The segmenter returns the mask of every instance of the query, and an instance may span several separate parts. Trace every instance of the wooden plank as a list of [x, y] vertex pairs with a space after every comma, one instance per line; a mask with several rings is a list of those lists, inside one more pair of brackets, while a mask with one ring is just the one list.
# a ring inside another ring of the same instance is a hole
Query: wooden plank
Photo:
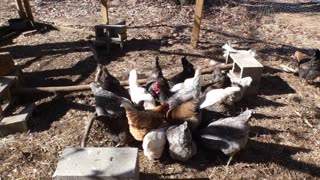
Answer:
[[107, 0], [101, 0], [101, 8], [102, 22], [104, 24], [109, 24], [108, 11], [108, 9]]
[[26, 16], [26, 14], [22, 4], [22, 1], [20, 0], [16, 0], [16, 4], [20, 18], [25, 18]]
[[196, 6], [194, 20], [193, 29], [192, 31], [191, 44], [193, 48], [196, 48], [198, 42], [200, 30], [201, 19], [203, 8], [204, 0], [197, 0], [196, 2]]
[[30, 0], [23, 0], [24, 2], [24, 4], [26, 11], [28, 17], [32, 23], [33, 25], [34, 23], [34, 19], [31, 8], [29, 1]]

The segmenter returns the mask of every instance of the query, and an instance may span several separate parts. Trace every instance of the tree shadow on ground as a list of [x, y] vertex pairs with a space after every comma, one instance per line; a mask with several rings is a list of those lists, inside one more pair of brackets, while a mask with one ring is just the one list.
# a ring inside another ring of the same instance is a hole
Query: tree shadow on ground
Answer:
[[250, 130], [249, 137], [258, 137], [262, 135], [274, 135], [284, 132], [281, 130], [273, 130], [269, 129], [259, 126], [254, 126], [250, 127]]
[[[96, 66], [96, 62], [94, 61], [92, 56], [84, 59], [80, 61], [73, 66], [69, 68], [62, 69], [54, 69], [39, 71], [29, 72], [25, 72], [24, 75], [25, 81], [27, 82], [26, 85], [31, 87], [52, 86], [66, 86], [77, 85], [81, 83], [88, 78], [94, 71], [95, 73]], [[78, 75], [78, 76], [75, 80], [71, 80], [70, 77], [74, 75]]]
[[[287, 105], [282, 103], [266, 99], [266, 98], [259, 96], [246, 96], [245, 98], [241, 99], [241, 101], [235, 104], [236, 110], [240, 112], [244, 110], [243, 107], [249, 108], [250, 109], [254, 109], [258, 107], [282, 107]], [[242, 109], [239, 109], [240, 108]]]
[[266, 164], [275, 163], [288, 169], [289, 170], [293, 170], [309, 174], [313, 176], [320, 176], [320, 169], [317, 165], [308, 163], [293, 159], [292, 157], [296, 154], [306, 152], [310, 152], [311, 150], [303, 148], [277, 144], [272, 143], [260, 142], [254, 140], [250, 140], [247, 145], [247, 148], [241, 152], [241, 156], [237, 156], [237, 161], [256, 164], [262, 163]]
[[59, 55], [64, 55], [69, 53], [80, 52], [84, 52], [89, 51], [88, 46], [88, 41], [82, 40], [77, 40], [79, 41], [61, 42], [48, 43], [33, 45], [17, 45], [1, 48], [0, 47], [0, 52], [10, 52], [10, 53], [14, 59], [31, 58], [46, 56]]
[[51, 127], [52, 122], [56, 121], [63, 117], [70, 109], [75, 109], [79, 111], [90, 112], [94, 112], [95, 110], [94, 106], [93, 106], [86, 104], [80, 104], [73, 101], [75, 97], [66, 97], [59, 95], [57, 95], [48, 101], [40, 104], [36, 106], [36, 111], [34, 115], [34, 119], [33, 117], [30, 124], [31, 126], [31, 132], [39, 132], [47, 130]]

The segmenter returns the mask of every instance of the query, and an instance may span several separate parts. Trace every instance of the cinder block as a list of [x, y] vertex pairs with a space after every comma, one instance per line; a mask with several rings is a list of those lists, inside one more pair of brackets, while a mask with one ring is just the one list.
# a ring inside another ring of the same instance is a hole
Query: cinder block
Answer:
[[3, 136], [19, 132], [24, 132], [28, 131], [28, 127], [27, 123], [29, 118], [30, 118], [32, 113], [35, 106], [34, 104], [31, 104], [27, 106], [18, 114], [12, 115], [13, 116], [4, 117], [0, 122], [0, 135]]
[[230, 53], [226, 60], [226, 63], [233, 63], [233, 67], [231, 71], [230, 69], [229, 75], [230, 77], [237, 78], [251, 77], [252, 81], [251, 86], [247, 89], [246, 94], [248, 95], [252, 94], [256, 94], [258, 90], [262, 73], [263, 71], [263, 65], [256, 60], [251, 54], [247, 53], [244, 51], [238, 51], [234, 52], [230, 52]]
[[68, 148], [64, 149], [62, 157], [58, 163], [56, 171], [54, 172], [53, 179], [56, 180], [77, 180], [100, 179], [139, 179], [139, 172], [138, 149], [136, 148], [91, 148]]
[[18, 85], [17, 77], [13, 76], [4, 76], [0, 77], [0, 113], [0, 120], [3, 115], [3, 111], [4, 113], [13, 102], [13, 97], [12, 99], [10, 91], [12, 88], [16, 88], [20, 85]]
[[121, 49], [123, 49], [124, 44], [124, 40], [128, 39], [127, 38], [127, 33], [126, 35], [127, 27], [126, 25], [107, 25], [103, 24], [101, 25], [96, 25], [95, 28], [96, 36], [96, 40], [100, 40], [109, 41], [112, 43], [120, 44]]

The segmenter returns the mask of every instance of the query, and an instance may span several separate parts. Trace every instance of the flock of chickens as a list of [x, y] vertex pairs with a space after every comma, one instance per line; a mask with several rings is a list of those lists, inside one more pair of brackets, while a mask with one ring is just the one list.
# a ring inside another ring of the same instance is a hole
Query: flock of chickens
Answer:
[[[184, 70], [169, 80], [164, 77], [159, 62], [159, 58], [156, 57], [154, 66], [152, 70], [149, 82], [142, 86], [137, 83], [137, 70], [131, 70], [129, 74], [129, 90], [125, 89], [115, 77], [111, 75], [105, 67], [99, 66], [96, 80], [90, 84], [93, 93], [96, 101], [96, 110], [98, 117], [106, 117], [110, 127], [114, 129], [116, 133], [124, 132], [128, 135], [133, 137], [136, 141], [142, 141], [142, 145], [145, 156], [149, 159], [160, 159], [168, 141], [169, 147], [168, 151], [171, 157], [176, 160], [182, 161], [186, 161], [193, 157], [197, 152], [197, 145], [201, 145], [209, 149], [220, 150], [230, 157], [227, 166], [228, 166], [233, 156], [245, 146], [247, 142], [250, 127], [248, 123], [254, 111], [252, 110], [247, 110], [237, 115], [234, 109], [234, 103], [240, 101], [253, 80], [249, 77], [238, 79], [231, 79], [217, 67], [212, 74], [212, 82], [205, 84], [201, 76], [201, 68], [194, 69], [194, 67], [184, 56], [181, 61]], [[312, 80], [320, 75], [320, 53], [318, 49], [314, 56], [309, 59], [300, 52], [296, 52], [293, 56], [299, 64], [299, 73], [300, 77]]]
[[200, 68], [194, 69], [194, 67], [184, 56], [181, 61], [184, 70], [169, 80], [164, 77], [157, 57], [151, 73], [150, 80], [144, 86], [140, 86], [137, 81], [137, 74], [136, 70], [131, 70], [129, 74], [129, 87], [128, 92], [115, 77], [111, 75], [105, 67], [99, 66], [96, 81], [91, 83], [90, 86], [95, 97], [96, 103], [96, 111], [98, 116], [117, 117], [117, 120], [110, 122], [111, 126], [115, 127], [117, 132], [124, 131], [128, 131], [136, 141], [143, 141], [142, 145], [145, 155], [150, 159], [156, 159], [160, 158], [166, 146], [167, 141], [169, 145], [169, 154], [174, 159], [182, 161], [186, 161], [196, 154], [197, 150], [197, 146], [196, 142], [202, 144], [208, 148], [221, 150], [227, 155], [231, 157], [242, 148], [245, 146], [248, 138], [249, 126], [248, 121], [254, 111], [248, 110], [238, 116], [232, 117], [227, 117], [235, 114], [233, 104], [241, 99], [253, 80], [249, 77], [238, 79], [231, 79], [216, 68], [212, 75], [212, 82], [204, 85]]

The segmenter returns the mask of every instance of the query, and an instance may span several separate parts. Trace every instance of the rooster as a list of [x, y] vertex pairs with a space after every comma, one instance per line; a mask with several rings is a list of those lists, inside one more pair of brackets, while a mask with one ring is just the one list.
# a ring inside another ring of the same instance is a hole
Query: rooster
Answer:
[[144, 101], [144, 108], [146, 109], [150, 109], [155, 107], [155, 100], [151, 94], [143, 87], [139, 86], [139, 85], [137, 82], [137, 75], [136, 70], [131, 70], [129, 76], [129, 91], [131, 98], [131, 100], [135, 103], [139, 103], [140, 101]]
[[169, 86], [172, 87], [176, 84], [183, 82], [188, 78], [192, 78], [194, 76], [195, 72], [193, 65], [185, 58], [187, 57], [183, 57], [182, 59], [181, 57], [181, 62], [183, 67], [183, 71], [171, 78], [169, 82]]
[[160, 104], [164, 104], [167, 100], [173, 93], [171, 92], [170, 91], [169, 85], [167, 80], [163, 75], [162, 70], [159, 64], [159, 59], [160, 58], [156, 57], [155, 67], [153, 69], [151, 77], [156, 80], [155, 81], [152, 85], [151, 83], [149, 90], [150, 88], [153, 89], [148, 91], [154, 92], [157, 97], [158, 101], [159, 99]]
[[320, 78], [320, 51], [318, 48], [313, 55], [311, 57], [299, 51], [296, 51], [292, 57], [292, 58], [298, 62], [299, 71], [299, 77], [303, 79], [305, 79], [310, 83], [315, 82], [319, 82]]
[[98, 66], [98, 71], [96, 76], [96, 80], [95, 81], [99, 83], [101, 85], [102, 89], [110, 91], [119, 96], [124, 97], [128, 99], [130, 99], [130, 96], [128, 91], [122, 86], [121, 86], [119, 81], [113, 76], [108, 72], [107, 68], [106, 68], [101, 65]]
[[238, 116], [226, 118], [224, 119], [220, 119], [211, 123], [205, 128], [200, 131], [200, 138], [203, 145], [208, 148], [211, 149], [221, 150], [224, 154], [230, 157], [227, 163], [227, 168], [230, 163], [234, 155], [243, 148], [244, 148], [248, 140], [250, 126], [248, 123], [253, 113], [253, 110], [247, 110]]
[[201, 122], [201, 117], [199, 111], [199, 103], [198, 99], [194, 99], [187, 101], [176, 107], [169, 110], [168, 111], [166, 115], [167, 122], [173, 124], [180, 124], [186, 121], [188, 122], [192, 131], [196, 130], [196, 129], [199, 125]]
[[132, 135], [136, 140], [141, 141], [142, 141], [145, 135], [153, 129], [156, 129], [163, 125], [164, 125], [164, 115], [168, 108], [168, 105], [166, 104], [158, 106], [152, 109], [148, 109], [143, 111], [139, 111], [134, 107], [132, 103], [125, 101], [120, 106], [124, 108], [125, 108], [126, 114], [128, 121], [129, 126], [129, 130]]

